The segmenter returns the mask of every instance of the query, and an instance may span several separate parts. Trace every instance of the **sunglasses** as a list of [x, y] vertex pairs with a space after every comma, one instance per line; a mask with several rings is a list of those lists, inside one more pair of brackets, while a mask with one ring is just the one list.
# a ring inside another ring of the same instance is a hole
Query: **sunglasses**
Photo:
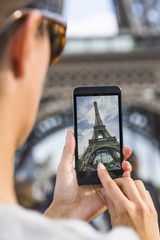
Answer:
[[[56, 13], [51, 12], [51, 11], [40, 9], [37, 8], [38, 12], [39, 11], [42, 16], [42, 21], [44, 20], [48, 30], [50, 42], [51, 49], [50, 60], [50, 65], [56, 63], [59, 59], [61, 53], [64, 47], [66, 40], [66, 26], [67, 28], [66, 22], [62, 17], [62, 16]], [[7, 28], [7, 26], [9, 26], [14, 22], [19, 22], [27, 17], [29, 13], [30, 13], [35, 9], [31, 8], [23, 8], [25, 9], [16, 10], [5, 22], [2, 26], [0, 30], [0, 36], [2, 32], [3, 34], [3, 30]]]

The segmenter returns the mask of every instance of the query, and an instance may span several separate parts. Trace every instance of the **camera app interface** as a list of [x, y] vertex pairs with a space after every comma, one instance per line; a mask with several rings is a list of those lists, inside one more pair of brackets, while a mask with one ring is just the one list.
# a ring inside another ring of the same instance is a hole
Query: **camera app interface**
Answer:
[[102, 162], [108, 170], [117, 170], [121, 169], [120, 148], [119, 125], [119, 114], [118, 95], [108, 95], [106, 96], [80, 96], [76, 98], [77, 110], [77, 122], [78, 148], [78, 163], [79, 171], [96, 171], [98, 163]]

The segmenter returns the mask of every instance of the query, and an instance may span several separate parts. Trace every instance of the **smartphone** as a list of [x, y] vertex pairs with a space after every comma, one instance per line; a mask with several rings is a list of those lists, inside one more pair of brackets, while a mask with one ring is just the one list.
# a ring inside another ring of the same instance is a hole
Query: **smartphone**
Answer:
[[123, 172], [121, 165], [123, 159], [122, 148], [123, 144], [122, 131], [122, 118], [121, 95], [121, 90], [119, 86], [90, 86], [86, 87], [76, 87], [73, 91], [73, 104], [74, 126], [74, 131], [76, 143], [75, 156], [75, 167], [77, 175], [78, 183], [80, 185], [84, 185], [101, 184], [97, 174], [97, 167], [98, 163], [102, 162], [107, 169], [111, 177], [114, 178], [121, 177]]

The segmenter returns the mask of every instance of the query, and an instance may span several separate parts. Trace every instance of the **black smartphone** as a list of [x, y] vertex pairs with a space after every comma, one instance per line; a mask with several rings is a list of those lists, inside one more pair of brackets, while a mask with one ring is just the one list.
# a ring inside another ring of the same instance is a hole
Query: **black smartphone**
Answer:
[[121, 177], [123, 172], [121, 165], [123, 159], [122, 148], [123, 144], [122, 131], [122, 119], [121, 96], [121, 91], [120, 87], [116, 86], [90, 86], [86, 87], [76, 87], [73, 91], [74, 126], [74, 130], [76, 142], [75, 159], [75, 167], [77, 175], [78, 183], [80, 185], [101, 184], [97, 174], [97, 167], [98, 163], [102, 162], [107, 169], [111, 177], [114, 178]]

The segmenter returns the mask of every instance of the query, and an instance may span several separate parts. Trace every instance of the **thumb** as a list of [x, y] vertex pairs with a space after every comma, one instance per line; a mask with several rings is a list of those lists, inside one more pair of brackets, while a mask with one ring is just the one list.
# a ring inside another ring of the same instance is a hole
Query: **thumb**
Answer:
[[64, 147], [62, 156], [60, 164], [66, 164], [64, 165], [72, 164], [75, 151], [75, 139], [73, 134], [72, 131], [71, 131], [67, 129], [66, 132], [66, 140], [65, 145]]

